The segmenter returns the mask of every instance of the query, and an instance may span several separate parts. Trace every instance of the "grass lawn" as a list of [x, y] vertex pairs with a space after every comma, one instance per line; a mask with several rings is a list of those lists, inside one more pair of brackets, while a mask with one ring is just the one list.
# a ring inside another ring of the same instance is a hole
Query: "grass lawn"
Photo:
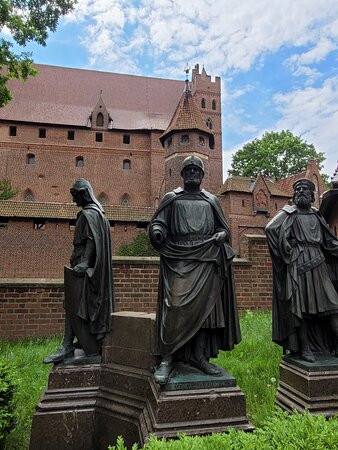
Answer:
[[[223, 367], [236, 378], [238, 384], [246, 395], [247, 411], [250, 420], [258, 429], [271, 417], [276, 417], [276, 411], [274, 405], [274, 399], [279, 377], [278, 368], [281, 356], [281, 349], [271, 342], [271, 314], [246, 312], [241, 318], [242, 341], [232, 352], [221, 352], [215, 362]], [[15, 381], [18, 387], [15, 396], [15, 400], [17, 407], [17, 423], [16, 427], [7, 440], [5, 449], [28, 449], [32, 416], [36, 405], [46, 385], [51, 365], [46, 366], [42, 364], [43, 358], [54, 350], [60, 342], [60, 338], [49, 338], [16, 343], [0, 342], [0, 354], [2, 359], [12, 366], [15, 372]], [[222, 448], [217, 445], [210, 444], [203, 440], [198, 448]], [[189, 437], [187, 442], [181, 442], [183, 448], [193, 448]], [[308, 429], [316, 426], [308, 419]], [[300, 424], [295, 422], [293, 426], [298, 429]], [[214, 437], [219, 441], [221, 435]], [[294, 420], [303, 421], [303, 417]], [[323, 429], [322, 423], [319, 429]], [[291, 448], [302, 448], [297, 446]]]

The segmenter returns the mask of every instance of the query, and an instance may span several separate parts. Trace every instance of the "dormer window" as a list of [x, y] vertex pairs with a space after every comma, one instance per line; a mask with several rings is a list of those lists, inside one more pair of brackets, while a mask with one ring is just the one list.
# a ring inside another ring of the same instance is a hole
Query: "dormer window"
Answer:
[[24, 193], [24, 201], [27, 202], [32, 202], [34, 201], [34, 197], [33, 192], [29, 189], [27, 189]]
[[100, 111], [97, 115], [96, 122], [96, 126], [101, 127], [103, 127], [104, 123], [104, 118], [102, 113]]

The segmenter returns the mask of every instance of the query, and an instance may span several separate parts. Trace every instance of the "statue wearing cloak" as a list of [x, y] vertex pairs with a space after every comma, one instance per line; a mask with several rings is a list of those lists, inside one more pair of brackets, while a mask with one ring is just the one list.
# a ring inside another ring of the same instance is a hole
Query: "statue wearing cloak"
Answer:
[[[193, 348], [191, 344], [199, 330], [206, 330], [206, 339], [203, 350], [205, 358], [216, 357], [219, 350], [231, 350], [240, 340], [240, 332], [238, 320], [231, 262], [235, 254], [229, 244], [230, 231], [216, 197], [206, 191], [188, 192], [179, 188], [164, 196], [150, 224], [150, 239], [160, 253], [160, 272], [157, 315], [157, 330], [156, 353], [163, 357], [175, 354], [175, 358], [184, 361], [194, 361]], [[215, 233], [226, 231], [227, 242], [217, 245], [214, 237]], [[164, 237], [164, 245], [158, 246], [154, 238], [154, 233], [159, 230]]]
[[316, 208], [310, 206], [308, 210], [300, 211], [298, 207], [287, 205], [270, 221], [266, 228], [266, 233], [273, 265], [273, 341], [294, 353], [301, 353], [301, 342], [297, 332], [304, 320], [307, 321], [307, 336], [308, 344], [310, 352], [326, 354], [337, 349], [337, 328], [333, 322], [338, 315], [338, 296], [337, 292], [338, 268], [338, 240], [331, 231]]

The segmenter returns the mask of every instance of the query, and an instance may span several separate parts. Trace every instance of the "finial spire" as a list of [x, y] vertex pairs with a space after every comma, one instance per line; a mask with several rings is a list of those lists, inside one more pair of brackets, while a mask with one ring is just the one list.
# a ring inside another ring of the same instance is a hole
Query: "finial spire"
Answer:
[[188, 63], [187, 63], [185, 68], [184, 71], [186, 73], [185, 86], [185, 91], [186, 93], [190, 92], [189, 85], [189, 76], [190, 68]]

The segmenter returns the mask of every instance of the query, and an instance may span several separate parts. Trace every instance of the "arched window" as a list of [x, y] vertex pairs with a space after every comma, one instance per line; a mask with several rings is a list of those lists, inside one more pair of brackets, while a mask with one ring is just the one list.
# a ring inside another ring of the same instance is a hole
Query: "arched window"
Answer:
[[28, 153], [26, 156], [26, 164], [32, 165], [30, 164], [35, 164], [35, 155], [32, 153]]
[[76, 167], [80, 167], [80, 168], [84, 166], [84, 160], [83, 156], [77, 156], [75, 160], [75, 163]]
[[101, 112], [97, 114], [96, 122], [96, 126], [101, 127], [103, 127], [104, 123], [104, 118], [102, 113]]
[[205, 109], [206, 107], [206, 102], [204, 98], [202, 98], [201, 101], [201, 108]]
[[102, 206], [108, 205], [108, 196], [103, 192], [101, 192], [98, 197], [98, 200]]
[[125, 193], [122, 197], [121, 200], [121, 205], [124, 206], [130, 206], [130, 197], [129, 195]]
[[199, 145], [204, 146], [205, 146], [205, 138], [203, 136], [199, 136]]
[[206, 122], [207, 127], [210, 129], [212, 129], [212, 122], [210, 118], [208, 118]]
[[131, 161], [129, 159], [125, 159], [124, 161], [123, 159], [123, 169], [126, 170], [130, 170], [131, 168]]
[[189, 135], [187, 134], [185, 134], [181, 136], [181, 142], [182, 144], [186, 144], [189, 143]]
[[29, 189], [25, 189], [27, 190], [24, 193], [24, 201], [29, 202], [33, 202], [34, 200], [34, 196], [33, 192]]
[[212, 110], [216, 110], [216, 101], [214, 98], [212, 101]]

